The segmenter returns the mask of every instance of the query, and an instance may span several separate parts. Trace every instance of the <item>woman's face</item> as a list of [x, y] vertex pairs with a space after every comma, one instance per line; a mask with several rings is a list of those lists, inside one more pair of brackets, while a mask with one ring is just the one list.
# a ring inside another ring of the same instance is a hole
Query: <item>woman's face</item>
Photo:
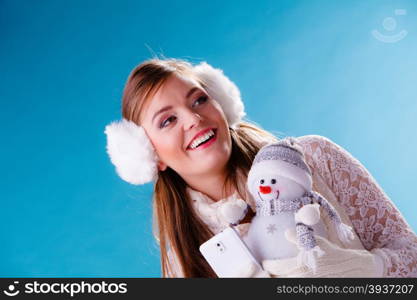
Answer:
[[177, 76], [171, 75], [156, 93], [145, 103], [141, 114], [140, 121], [152, 143], [160, 159], [158, 167], [162, 172], [167, 166], [173, 169], [186, 181], [197, 176], [208, 176], [224, 172], [226, 164], [231, 154], [231, 138], [226, 119], [220, 105], [205, 92], [196, 81]]

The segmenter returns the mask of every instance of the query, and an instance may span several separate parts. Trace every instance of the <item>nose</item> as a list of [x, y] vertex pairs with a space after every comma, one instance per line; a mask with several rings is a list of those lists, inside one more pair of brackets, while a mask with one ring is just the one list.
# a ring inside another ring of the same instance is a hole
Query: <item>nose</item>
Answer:
[[267, 194], [271, 193], [272, 190], [270, 186], [259, 186], [260, 192], [263, 194]]
[[202, 119], [200, 115], [195, 112], [191, 110], [187, 110], [185, 113], [184, 120], [184, 129], [187, 130], [188, 130], [198, 125]]

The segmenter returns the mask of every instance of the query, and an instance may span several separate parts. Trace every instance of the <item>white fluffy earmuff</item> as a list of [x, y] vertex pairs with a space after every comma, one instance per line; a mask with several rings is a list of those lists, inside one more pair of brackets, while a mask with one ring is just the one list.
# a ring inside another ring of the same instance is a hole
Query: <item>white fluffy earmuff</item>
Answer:
[[[104, 132], [107, 136], [107, 152], [110, 157], [111, 162], [115, 165], [117, 174], [124, 180], [132, 184], [138, 185], [148, 183], [157, 179], [158, 170], [157, 165], [158, 161], [158, 157], [155, 150], [144, 129], [133, 122], [123, 119], [120, 121], [115, 121], [107, 125]], [[243, 103], [240, 96], [240, 92], [236, 85], [227, 77], [226, 77], [221, 69], [216, 69], [205, 62], [202, 62], [193, 68], [196, 74], [203, 82], [206, 86], [207, 92], [209, 96], [218, 102], [225, 114], [229, 127], [235, 128], [245, 115]]]
[[203, 62], [193, 68], [197, 76], [205, 83], [207, 91], [210, 97], [217, 101], [220, 104], [228, 122], [230, 128], [236, 128], [237, 125], [245, 115], [243, 102], [242, 102], [239, 88], [227, 77], [226, 77], [221, 69], [216, 69], [205, 62]]
[[107, 136], [107, 153], [109, 154], [111, 162], [115, 165], [117, 174], [124, 180], [132, 184], [140, 185], [155, 180], [157, 176], [157, 167], [158, 157], [152, 145], [143, 128], [135, 124], [134, 122], [123, 119], [120, 121], [113, 122], [106, 126], [105, 133]]

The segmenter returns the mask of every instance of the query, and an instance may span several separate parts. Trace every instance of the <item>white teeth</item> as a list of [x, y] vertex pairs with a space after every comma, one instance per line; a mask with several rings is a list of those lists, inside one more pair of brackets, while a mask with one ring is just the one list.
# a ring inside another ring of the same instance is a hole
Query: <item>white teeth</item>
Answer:
[[214, 132], [215, 131], [211, 130], [209, 132], [193, 141], [190, 146], [191, 149], [195, 149], [198, 145], [207, 140], [212, 136], [214, 136]]

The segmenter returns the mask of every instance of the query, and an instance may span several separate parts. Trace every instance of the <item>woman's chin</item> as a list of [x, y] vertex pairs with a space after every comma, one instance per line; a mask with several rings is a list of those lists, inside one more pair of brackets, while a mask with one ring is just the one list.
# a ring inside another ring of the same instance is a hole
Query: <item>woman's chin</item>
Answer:
[[226, 154], [224, 154], [216, 152], [217, 153], [208, 153], [204, 155], [200, 156], [202, 157], [198, 159], [193, 159], [192, 167], [194, 171], [195, 171], [201, 174], [214, 174], [219, 172], [220, 171], [224, 170], [228, 160], [228, 158]]

